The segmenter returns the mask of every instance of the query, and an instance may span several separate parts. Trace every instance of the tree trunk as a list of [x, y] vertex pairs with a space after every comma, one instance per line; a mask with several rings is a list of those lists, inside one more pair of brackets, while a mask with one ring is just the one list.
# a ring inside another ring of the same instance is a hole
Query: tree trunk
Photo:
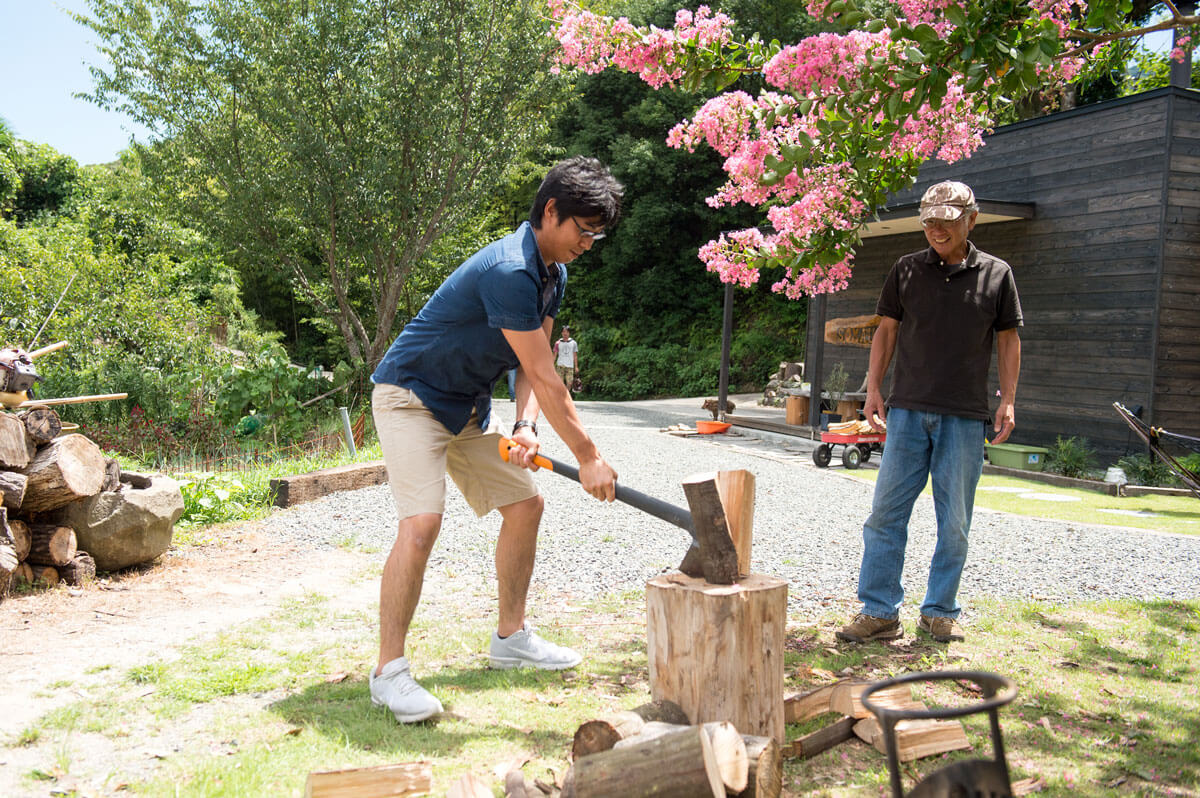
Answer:
[[29, 464], [30, 458], [26, 427], [15, 415], [5, 412], [0, 412], [0, 468], [11, 469], [23, 469]]
[[31, 546], [27, 559], [32, 565], [65, 566], [77, 555], [77, 538], [74, 530], [70, 527], [47, 524], [35, 524], [30, 526]]
[[571, 755], [573, 760], [592, 754], [612, 749], [620, 740], [638, 735], [647, 722], [660, 722], [686, 726], [689, 722], [687, 716], [679, 706], [671, 701], [653, 701], [629, 711], [616, 712], [612, 715], [588, 721], [579, 726], [574, 736]]
[[21, 507], [22, 513], [41, 512], [55, 509], [76, 500], [94, 495], [100, 491], [105, 475], [104, 458], [98, 446], [82, 434], [71, 434], [57, 439], [41, 448], [25, 470], [28, 480], [25, 499]]
[[700, 727], [691, 727], [683, 731], [655, 738], [636, 746], [612, 750], [583, 757], [573, 764], [565, 779], [562, 794], [563, 798], [611, 798], [615, 796], [637, 796], [652, 795], [658, 798], [698, 798], [705, 796], [724, 798], [726, 792], [708, 734]]
[[59, 575], [62, 581], [71, 586], [81, 586], [94, 580], [96, 575], [96, 565], [94, 559], [86, 552], [78, 551], [71, 561], [59, 569]]
[[25, 495], [27, 484], [27, 477], [21, 473], [10, 471], [0, 471], [0, 505], [14, 510], [20, 507]]
[[735, 585], [718, 586], [679, 573], [652, 578], [647, 584], [647, 646], [652, 698], [675, 701], [693, 723], [728, 720], [742, 733], [769, 736], [782, 743], [784, 735], [783, 664], [787, 593], [786, 581], [754, 573], [742, 578]]
[[33, 407], [19, 413], [18, 416], [24, 424], [30, 439], [39, 446], [49, 443], [61, 433], [62, 425], [59, 415], [50, 407]]
[[31, 548], [31, 532], [29, 526], [25, 521], [18, 519], [10, 519], [8, 523], [11, 536], [14, 543], [18, 560], [24, 561], [27, 558]]

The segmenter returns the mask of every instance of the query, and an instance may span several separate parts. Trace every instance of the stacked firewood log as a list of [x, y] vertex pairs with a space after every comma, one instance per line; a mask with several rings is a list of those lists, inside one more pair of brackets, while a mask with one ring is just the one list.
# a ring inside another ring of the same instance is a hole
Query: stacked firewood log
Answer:
[[95, 577], [95, 562], [86, 552], [78, 551], [75, 529], [50, 522], [52, 512], [70, 503], [119, 486], [120, 472], [116, 462], [105, 458], [98, 446], [82, 434], [62, 434], [62, 423], [54, 409], [35, 406], [15, 412], [0, 412], [0, 602], [11, 588], [25, 585], [50, 587], [62, 581], [75, 586]]

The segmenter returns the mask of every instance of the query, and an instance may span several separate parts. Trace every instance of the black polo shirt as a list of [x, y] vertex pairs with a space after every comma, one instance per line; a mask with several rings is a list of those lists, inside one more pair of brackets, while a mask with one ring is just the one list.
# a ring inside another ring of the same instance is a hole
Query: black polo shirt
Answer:
[[892, 386], [887, 406], [988, 420], [990, 416], [987, 386], [995, 333], [1023, 325], [1023, 318], [1012, 269], [1007, 263], [981, 251], [968, 241], [968, 255], [962, 264], [946, 265], [932, 247], [901, 257], [891, 269], [877, 303], [876, 313], [899, 321]]

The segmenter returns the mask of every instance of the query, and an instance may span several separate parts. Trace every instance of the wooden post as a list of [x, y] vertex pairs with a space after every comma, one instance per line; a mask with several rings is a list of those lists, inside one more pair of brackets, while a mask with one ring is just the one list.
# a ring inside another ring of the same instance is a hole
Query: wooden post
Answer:
[[716, 585], [681, 574], [667, 574], [647, 582], [647, 643], [652, 699], [677, 702], [693, 724], [728, 720], [740, 733], [771, 737], [782, 744], [784, 737], [783, 666], [787, 581], [759, 574], [749, 574], [732, 585]]
[[785, 401], [785, 423], [789, 425], [806, 425], [808, 422], [809, 408], [809, 397], [805, 396], [789, 395]]

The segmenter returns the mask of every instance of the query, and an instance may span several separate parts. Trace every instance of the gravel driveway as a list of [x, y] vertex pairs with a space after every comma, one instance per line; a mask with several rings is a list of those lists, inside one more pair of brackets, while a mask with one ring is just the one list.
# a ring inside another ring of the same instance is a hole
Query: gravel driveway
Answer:
[[[585, 425], [608, 461], [619, 471], [621, 483], [680, 506], [687, 506], [680, 483], [690, 473], [747, 468], [757, 477], [753, 570], [788, 579], [791, 617], [825, 613], [831, 606], [856, 610], [856, 582], [862, 547], [861, 526], [869, 511], [873, 485], [812, 464], [810, 441], [748, 430], [732, 435], [673, 437], [659, 429], [704, 417], [699, 399], [616, 403], [582, 402], [577, 404]], [[971, 534], [971, 548], [959, 595], [965, 601], [982, 596], [1053, 599], [1192, 598], [1200, 596], [1200, 538], [1115, 527], [1033, 519], [977, 508]], [[620, 503], [600, 504], [566, 478], [543, 472], [536, 475], [546, 499], [531, 605], [541, 600], [586, 599], [617, 591], [642, 588], [647, 579], [677, 566], [689, 542], [685, 532]], [[292, 536], [332, 546], [351, 542], [386, 555], [395, 534], [396, 515], [387, 486], [336, 494], [272, 517], [264, 526]], [[485, 589], [494, 579], [492, 551], [499, 524], [498, 514], [477, 520], [451, 483], [443, 529], [427, 571], [426, 592], [466, 581]], [[914, 509], [904, 576], [909, 601], [920, 601], [935, 539], [933, 500], [922, 495]], [[550, 456], [573, 462], [568, 450], [545, 423], [543, 449]], [[511, 420], [514, 405], [500, 400], [496, 409]], [[753, 404], [753, 396], [734, 398]]]

